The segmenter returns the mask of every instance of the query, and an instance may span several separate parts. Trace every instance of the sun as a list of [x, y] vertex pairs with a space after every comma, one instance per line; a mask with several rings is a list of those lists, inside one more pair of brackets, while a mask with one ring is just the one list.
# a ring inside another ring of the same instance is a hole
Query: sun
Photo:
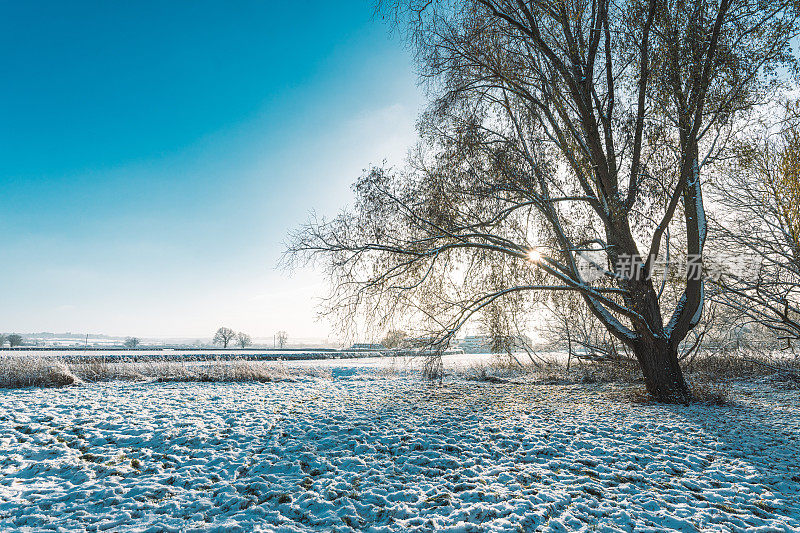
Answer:
[[540, 251], [536, 248], [533, 248], [528, 251], [526, 255], [528, 260], [529, 261], [533, 263], [537, 263], [542, 260], [542, 255]]

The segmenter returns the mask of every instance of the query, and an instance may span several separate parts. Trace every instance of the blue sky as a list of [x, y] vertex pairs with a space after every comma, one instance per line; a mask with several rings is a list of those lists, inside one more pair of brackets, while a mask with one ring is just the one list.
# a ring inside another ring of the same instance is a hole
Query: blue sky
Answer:
[[422, 102], [410, 53], [374, 14], [370, 2], [239, 2], [32, 2], [4, 3], [0, 20], [0, 64], [4, 81], [0, 86], [0, 275], [3, 282], [0, 331], [67, 331], [149, 336], [208, 336], [221, 324], [265, 337], [282, 328], [295, 338], [328, 336], [327, 324], [315, 322], [314, 297], [324, 294], [319, 276], [309, 271], [290, 277], [275, 269], [287, 232], [307, 218], [309, 210], [332, 214], [350, 199], [350, 183], [371, 163], [400, 161], [414, 140], [414, 122]]

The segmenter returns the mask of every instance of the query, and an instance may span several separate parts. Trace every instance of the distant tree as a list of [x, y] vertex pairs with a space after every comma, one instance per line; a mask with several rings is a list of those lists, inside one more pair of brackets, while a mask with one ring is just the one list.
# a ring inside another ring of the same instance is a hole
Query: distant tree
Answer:
[[236, 332], [229, 328], [225, 327], [220, 327], [217, 331], [213, 339], [213, 343], [217, 344], [221, 344], [223, 348], [227, 348], [229, 344], [236, 336]]
[[751, 131], [751, 138], [744, 141], [717, 184], [715, 200], [723, 207], [713, 221], [718, 256], [729, 258], [716, 281], [714, 299], [738, 311], [744, 324], [756, 323], [772, 331], [776, 337], [786, 340], [789, 346], [800, 341], [800, 101], [785, 102], [783, 121], [777, 132], [770, 123]]
[[7, 340], [9, 344], [12, 348], [23, 344], [23, 339], [21, 335], [16, 334], [12, 334], [7, 337]]
[[278, 347], [282, 349], [286, 346], [288, 340], [288, 336], [286, 332], [284, 331], [278, 331], [275, 336]]
[[1, 349], [4, 345], [7, 339], [7, 336], [4, 334], [0, 334], [0, 347]]
[[251, 336], [247, 334], [242, 332], [236, 333], [236, 341], [242, 349], [246, 348], [248, 346], [252, 345], [252, 341]]
[[390, 330], [381, 342], [382, 345], [386, 348], [392, 349], [400, 347], [402, 343], [408, 336], [406, 332], [401, 330]]
[[140, 342], [140, 339], [135, 337], [127, 337], [124, 342], [124, 345], [126, 348], [133, 349], [139, 346]]

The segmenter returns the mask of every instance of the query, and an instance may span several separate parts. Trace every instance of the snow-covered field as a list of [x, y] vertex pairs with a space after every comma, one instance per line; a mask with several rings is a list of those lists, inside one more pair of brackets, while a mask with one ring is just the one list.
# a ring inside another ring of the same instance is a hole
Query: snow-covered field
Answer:
[[56, 389], [0, 390], [0, 531], [200, 531], [594, 531], [800, 531], [800, 392], [753, 384], [735, 385], [732, 406], [665, 406], [631, 403], [623, 386], [591, 385], [492, 384], [450, 377], [441, 385], [427, 385], [412, 373], [371, 367], [363, 360], [357, 365], [329, 365], [332, 370], [294, 382], [256, 383], [160, 383], [111, 382]]

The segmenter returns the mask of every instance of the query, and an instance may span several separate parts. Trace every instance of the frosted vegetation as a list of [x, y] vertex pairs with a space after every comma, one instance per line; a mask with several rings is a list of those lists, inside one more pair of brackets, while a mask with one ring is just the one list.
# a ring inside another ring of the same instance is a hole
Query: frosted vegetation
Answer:
[[55, 357], [11, 356], [0, 358], [0, 387], [13, 388], [36, 386], [45, 387], [83, 384], [89, 382], [116, 380], [165, 382], [172, 381], [217, 382], [240, 382], [244, 381], [267, 382], [296, 379], [296, 377], [315, 373], [317, 369], [295, 369], [291, 371], [282, 363], [239, 360], [225, 360], [206, 362], [172, 361], [116, 362], [109, 363], [95, 360], [84, 362], [67, 362]]

